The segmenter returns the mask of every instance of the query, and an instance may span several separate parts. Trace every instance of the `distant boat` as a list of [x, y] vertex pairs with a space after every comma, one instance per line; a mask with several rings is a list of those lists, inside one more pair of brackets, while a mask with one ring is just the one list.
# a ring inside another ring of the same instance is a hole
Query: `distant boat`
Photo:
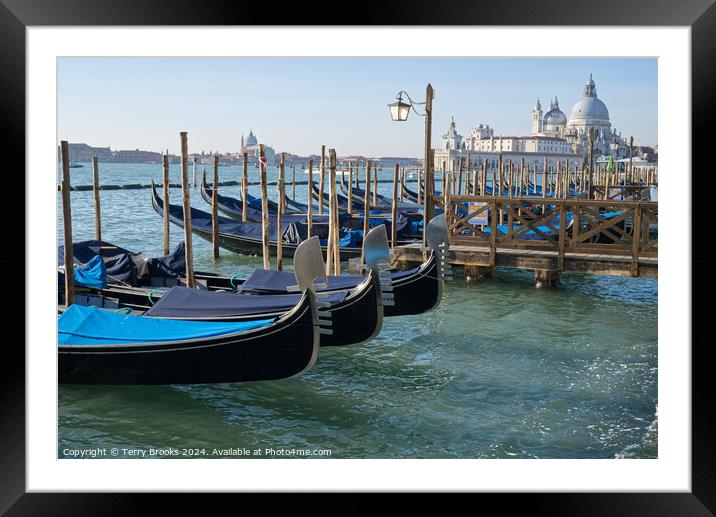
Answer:
[[83, 168], [84, 166], [85, 165], [81, 164], [71, 162], [69, 165], [69, 168]]

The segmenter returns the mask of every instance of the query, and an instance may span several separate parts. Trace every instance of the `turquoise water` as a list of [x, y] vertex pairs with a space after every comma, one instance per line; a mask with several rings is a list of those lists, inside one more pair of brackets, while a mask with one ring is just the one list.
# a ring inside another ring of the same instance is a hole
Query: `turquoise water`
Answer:
[[[561, 290], [535, 290], [531, 272], [499, 269], [493, 278], [467, 285], [458, 267], [453, 281], [448, 282], [440, 308], [428, 314], [386, 319], [380, 335], [367, 344], [339, 349], [322, 349], [315, 367], [299, 379], [272, 382], [183, 386], [59, 386], [59, 457], [70, 457], [75, 449], [118, 448], [118, 457], [131, 457], [126, 449], [176, 448], [180, 453], [211, 457], [237, 457], [237, 450], [248, 449], [250, 457], [279, 457], [265, 452], [266, 448], [285, 450], [329, 450], [332, 458], [652, 458], [657, 456], [657, 280], [563, 274]], [[102, 191], [103, 239], [153, 257], [161, 253], [161, 219], [150, 206], [150, 190]], [[221, 259], [212, 260], [210, 242], [194, 238], [196, 268], [226, 273], [247, 272], [261, 266], [261, 258], [238, 256], [222, 250]], [[162, 178], [160, 165], [101, 165], [102, 183], [145, 183]], [[92, 192], [71, 192], [74, 240], [94, 238]], [[89, 164], [83, 169], [71, 169], [72, 184], [91, 184]], [[240, 179], [240, 167], [220, 167], [220, 180]], [[206, 211], [209, 207], [194, 190], [191, 204]], [[181, 241], [181, 229], [172, 225], [172, 246]], [[297, 200], [306, 200], [306, 185], [297, 186]], [[239, 196], [239, 187], [223, 187], [222, 193]], [[379, 192], [390, 196], [392, 184], [379, 184]], [[58, 207], [58, 243], [62, 239], [61, 211]], [[171, 189], [172, 202], [179, 203], [179, 190]], [[393, 172], [386, 167], [379, 177], [389, 179]], [[172, 181], [178, 181], [178, 166], [172, 166]], [[258, 179], [256, 168], [250, 169], [250, 180]], [[296, 169], [297, 180], [308, 176]], [[287, 192], [291, 193], [289, 167]]]

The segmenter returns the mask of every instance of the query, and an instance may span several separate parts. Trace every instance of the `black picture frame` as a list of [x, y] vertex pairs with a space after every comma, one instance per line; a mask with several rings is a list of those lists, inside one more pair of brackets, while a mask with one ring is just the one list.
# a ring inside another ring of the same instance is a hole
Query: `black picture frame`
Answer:
[[[691, 26], [692, 120], [692, 167], [707, 176], [710, 171], [705, 158], [712, 145], [707, 139], [716, 116], [716, 73], [716, 7], [713, 0], [682, 0], [678, 2], [639, 0], [558, 0], [540, 3], [523, 0], [508, 2], [430, 2], [352, 3], [350, 17], [342, 9], [312, 8], [300, 3], [287, 3], [269, 13], [262, 4], [233, 1], [147, 0], [62, 0], [0, 0], [1, 96], [5, 155], [12, 153], [14, 170], [24, 166], [25, 132], [25, 30], [27, 26], [62, 25], [295, 25], [502, 25]], [[498, 504], [525, 505], [533, 512], [561, 515], [713, 515], [716, 510], [716, 458], [712, 428], [715, 407], [709, 380], [714, 362], [713, 341], [696, 330], [713, 317], [709, 297], [700, 301], [694, 288], [692, 306], [692, 343], [667, 343], [671, 346], [692, 347], [692, 489], [691, 493], [571, 494], [536, 494], [499, 496]], [[136, 515], [146, 508], [146, 500], [161, 497], [163, 506], [170, 500], [181, 505], [185, 514], [195, 504], [206, 510], [205, 502], [189, 502], [184, 495], [158, 496], [127, 494], [47, 494], [25, 493], [25, 353], [10, 331], [3, 346], [0, 408], [0, 515]], [[692, 217], [692, 271], [698, 276], [697, 291], [710, 294], [716, 283], [709, 267], [716, 264], [716, 253], [705, 244], [709, 223], [708, 214], [707, 189], [694, 188], [691, 207], [683, 207], [684, 217]], [[27, 275], [24, 259], [25, 228], [15, 222], [6, 228], [6, 246], [1, 247], [0, 260], [5, 270], [5, 294], [16, 308], [22, 304], [15, 293], [22, 292], [20, 269]], [[23, 185], [12, 184], [12, 198], [23, 204], [28, 194]], [[663, 171], [667, 173], [690, 174], [688, 162], [683, 171]], [[350, 510], [360, 509], [362, 501], [343, 508]], [[412, 503], [422, 504], [419, 498], [411, 498]]]

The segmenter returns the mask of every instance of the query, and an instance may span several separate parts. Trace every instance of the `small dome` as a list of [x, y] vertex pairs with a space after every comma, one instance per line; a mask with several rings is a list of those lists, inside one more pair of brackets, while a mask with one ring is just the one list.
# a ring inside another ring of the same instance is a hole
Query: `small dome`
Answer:
[[567, 122], [567, 118], [565, 114], [559, 109], [559, 105], [556, 96], [554, 100], [550, 104], [550, 109], [544, 116], [543, 121], [544, 131], [554, 131], [559, 126], [565, 126]]

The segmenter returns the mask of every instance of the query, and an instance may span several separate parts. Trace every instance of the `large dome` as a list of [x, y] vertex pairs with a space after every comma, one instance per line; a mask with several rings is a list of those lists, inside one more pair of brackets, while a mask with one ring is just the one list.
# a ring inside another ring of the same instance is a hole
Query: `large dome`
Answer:
[[600, 120], [609, 121], [609, 114], [606, 105], [599, 99], [595, 97], [582, 97], [572, 108], [570, 115], [570, 119], [575, 120], [581, 119]]
[[570, 115], [570, 122], [581, 121], [600, 121], [609, 122], [609, 115], [607, 107], [601, 100], [597, 98], [595, 84], [590, 73], [589, 81], [585, 85], [582, 98], [573, 106]]

